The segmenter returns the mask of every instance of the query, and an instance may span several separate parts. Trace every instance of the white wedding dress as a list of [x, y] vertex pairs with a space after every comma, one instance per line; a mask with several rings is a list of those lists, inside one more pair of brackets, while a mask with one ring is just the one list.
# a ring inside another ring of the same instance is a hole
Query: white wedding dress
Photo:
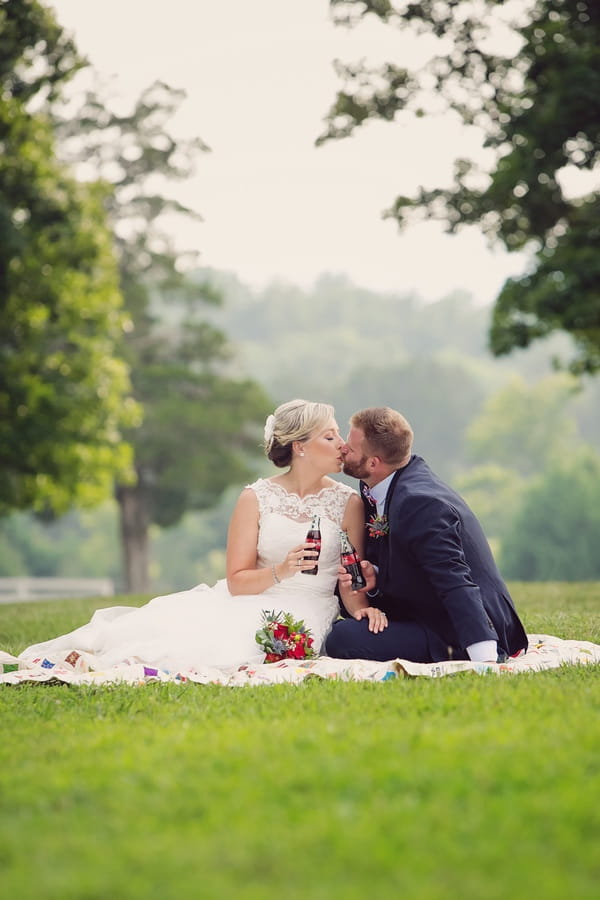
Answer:
[[304, 541], [313, 514], [320, 515], [322, 545], [317, 576], [299, 573], [255, 595], [230, 595], [225, 579], [212, 587], [202, 584], [189, 590], [155, 598], [141, 608], [120, 606], [98, 610], [88, 624], [60, 637], [28, 647], [19, 657], [21, 664], [38, 664], [41, 659], [52, 661], [66, 658], [72, 651], [83, 656], [89, 669], [100, 671], [122, 663], [141, 663], [172, 672], [211, 666], [226, 667], [264, 660], [264, 654], [255, 641], [255, 633], [260, 628], [263, 610], [289, 612], [297, 619], [302, 619], [312, 632], [315, 652], [319, 653], [338, 611], [338, 602], [334, 594], [339, 563], [339, 533], [346, 505], [353, 490], [340, 482], [303, 498], [286, 491], [278, 484], [267, 479], [260, 479], [248, 487], [255, 491], [259, 506], [258, 567], [267, 567], [282, 562], [289, 550]]

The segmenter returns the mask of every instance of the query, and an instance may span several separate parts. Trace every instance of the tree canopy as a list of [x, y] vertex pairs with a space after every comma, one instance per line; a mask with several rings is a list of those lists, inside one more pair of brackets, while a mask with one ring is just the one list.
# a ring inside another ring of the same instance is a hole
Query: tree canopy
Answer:
[[74, 115], [71, 109], [54, 119], [62, 153], [81, 171], [89, 170], [112, 185], [105, 204], [115, 241], [122, 294], [134, 327], [124, 335], [122, 352], [130, 367], [133, 394], [144, 410], [143, 424], [126, 432], [134, 451], [135, 483], [118, 482], [115, 494], [120, 505], [127, 589], [137, 592], [148, 589], [148, 530], [152, 522], [166, 527], [177, 523], [187, 510], [213, 506], [229, 484], [242, 482], [252, 474], [252, 457], [260, 453], [261, 425], [271, 405], [264, 391], [251, 379], [234, 377], [231, 368], [232, 351], [223, 332], [206, 320], [206, 309], [221, 303], [221, 295], [204, 279], [191, 279], [188, 269], [196, 254], [185, 254], [172, 243], [165, 222], [165, 215], [198, 216], [193, 211], [156, 188], [190, 175], [198, 152], [207, 149], [201, 140], [174, 139], [168, 131], [169, 121], [185, 95], [160, 81], [146, 89], [128, 113], [113, 112], [99, 85], [87, 91]]
[[74, 502], [95, 502], [110, 492], [114, 476], [127, 474], [130, 458], [121, 436], [122, 428], [135, 422], [138, 407], [130, 398], [126, 364], [114, 352], [128, 321], [123, 312], [111, 239], [103, 207], [105, 188], [97, 183], [80, 184], [57, 159], [51, 123], [43, 112], [57, 100], [66, 81], [81, 67], [82, 61], [49, 10], [34, 0], [14, 0], [0, 4], [0, 467], [0, 514], [15, 508], [51, 508], [60, 512]]
[[519, 278], [509, 279], [497, 299], [490, 335], [491, 351], [502, 355], [559, 329], [572, 335], [576, 351], [568, 363], [575, 373], [600, 370], [600, 261], [596, 249], [600, 241], [600, 195], [595, 187], [575, 190], [573, 176], [597, 171], [600, 160], [600, 8], [596, 0], [525, 0], [521, 5], [488, 0], [421, 0], [417, 3], [382, 0], [330, 0], [337, 19], [355, 24], [367, 15], [434, 42], [437, 49], [422, 68], [409, 69], [397, 61], [371, 68], [362, 63], [337, 66], [344, 83], [328, 116], [327, 129], [318, 141], [344, 137], [371, 119], [394, 120], [402, 111], [424, 116], [441, 106], [458, 114], [466, 125], [479, 129], [492, 162], [487, 168], [467, 159], [455, 160], [454, 184], [448, 189], [419, 190], [413, 197], [398, 196], [386, 214], [403, 224], [418, 215], [443, 221], [451, 232], [462, 226], [476, 224], [510, 250], [530, 249], [533, 254], [531, 269]]

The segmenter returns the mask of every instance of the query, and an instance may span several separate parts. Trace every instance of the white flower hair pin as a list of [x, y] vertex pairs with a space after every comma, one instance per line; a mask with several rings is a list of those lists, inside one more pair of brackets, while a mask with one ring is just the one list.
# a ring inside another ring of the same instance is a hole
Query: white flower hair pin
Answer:
[[272, 414], [267, 417], [265, 424], [264, 431], [264, 441], [267, 446], [270, 444], [273, 438], [275, 418], [273, 414]]

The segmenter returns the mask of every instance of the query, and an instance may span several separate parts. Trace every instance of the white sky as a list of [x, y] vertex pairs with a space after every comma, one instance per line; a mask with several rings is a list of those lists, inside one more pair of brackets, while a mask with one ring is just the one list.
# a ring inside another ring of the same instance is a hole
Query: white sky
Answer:
[[335, 58], [350, 61], [365, 57], [372, 61], [410, 57], [416, 50], [391, 29], [376, 22], [350, 31], [331, 24], [326, 0], [78, 0], [52, 0], [60, 23], [73, 34], [79, 49], [103, 76], [116, 76], [113, 89], [132, 101], [156, 78], [188, 92], [172, 131], [183, 137], [201, 136], [213, 152], [200, 155], [196, 174], [175, 193], [203, 216], [204, 223], [182, 226], [176, 236], [181, 249], [198, 249], [202, 264], [236, 272], [243, 281], [258, 287], [277, 277], [307, 287], [323, 272], [345, 273], [358, 284], [378, 290], [413, 291], [433, 300], [456, 288], [467, 288], [479, 302], [491, 302], [506, 276], [523, 271], [524, 258], [490, 249], [476, 228], [455, 237], [447, 236], [434, 222], [411, 226], [401, 237], [393, 220], [382, 220], [381, 213], [399, 193], [411, 194], [420, 184], [431, 187], [448, 183], [454, 157], [476, 152], [480, 141], [451, 118], [433, 118], [400, 124], [372, 123], [351, 138], [316, 148], [313, 142], [322, 129], [322, 120], [334, 98], [337, 82], [332, 63]]

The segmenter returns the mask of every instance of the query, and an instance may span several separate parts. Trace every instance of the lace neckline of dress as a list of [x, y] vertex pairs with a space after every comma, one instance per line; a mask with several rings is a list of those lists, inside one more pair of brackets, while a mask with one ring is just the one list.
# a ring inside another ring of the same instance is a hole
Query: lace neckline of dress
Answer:
[[323, 487], [317, 492], [310, 493], [302, 496], [295, 492], [289, 491], [280, 484], [268, 478], [262, 480], [268, 485], [276, 488], [284, 494], [289, 497], [295, 498], [301, 502], [314, 497], [318, 497], [324, 493], [325, 491], [334, 490], [339, 482], [334, 482], [330, 485]]

